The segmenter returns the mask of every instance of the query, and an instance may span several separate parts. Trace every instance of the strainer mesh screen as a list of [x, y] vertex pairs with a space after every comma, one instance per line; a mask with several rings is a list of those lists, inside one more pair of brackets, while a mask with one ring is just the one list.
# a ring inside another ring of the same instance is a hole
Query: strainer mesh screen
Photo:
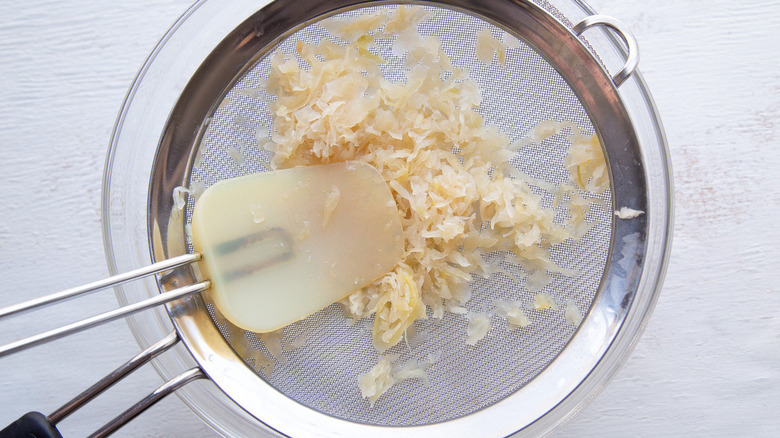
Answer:
[[[406, 339], [388, 352], [400, 354], [399, 361], [437, 359], [427, 370], [429, 385], [417, 380], [402, 381], [380, 398], [372, 408], [361, 395], [356, 378], [376, 364], [379, 354], [372, 345], [371, 320], [365, 319], [352, 323], [335, 304], [307, 319], [284, 328], [281, 340], [246, 332], [229, 325], [209, 303], [209, 309], [224, 336], [251, 367], [258, 371], [258, 376], [294, 400], [326, 414], [358, 422], [391, 426], [418, 425], [454, 419], [485, 407], [522, 388], [558, 355], [577, 328], [565, 321], [563, 309], [565, 301], [571, 298], [585, 315], [601, 282], [610, 243], [611, 201], [609, 192], [601, 197], [606, 205], [594, 204], [586, 220], [597, 223], [579, 242], [567, 241], [552, 248], [552, 261], [577, 273], [574, 277], [557, 276], [543, 289], [561, 305], [561, 311], [525, 311], [533, 323], [525, 328], [511, 330], [503, 318], [492, 318], [492, 330], [474, 347], [465, 344], [468, 321], [461, 315], [447, 314], [440, 320], [431, 318], [416, 322]], [[419, 26], [420, 34], [439, 36], [444, 51], [454, 64], [466, 69], [482, 89], [483, 100], [479, 110], [488, 125], [496, 125], [514, 141], [526, 136], [533, 127], [545, 120], [572, 121], [587, 135], [595, 131], [576, 95], [550, 64], [525, 43], [507, 53], [506, 65], [481, 63], [475, 56], [475, 35], [480, 29], [491, 28], [496, 36], [501, 31], [478, 17], [447, 9], [427, 7], [434, 15]], [[211, 185], [217, 181], [268, 170], [268, 154], [259, 146], [274, 129], [268, 104], [272, 99], [260, 87], [270, 70], [269, 57], [265, 57], [240, 77], [209, 121], [189, 183]], [[571, 178], [562, 161], [570, 144], [564, 133], [521, 149], [511, 163], [529, 175], [558, 186]], [[532, 302], [535, 294], [524, 283], [499, 272], [486, 279], [475, 277], [470, 286], [474, 293], [466, 308], [476, 312], [494, 312], [494, 300]], [[276, 50], [295, 57], [295, 43], [300, 40], [315, 43], [325, 38], [335, 40], [317, 23], [307, 26], [283, 41]], [[384, 66], [387, 79], [396, 80], [392, 72], [403, 68], [399, 59], [388, 56], [390, 44], [379, 44], [379, 53], [391, 64]], [[521, 273], [520, 267], [504, 262], [506, 271]], [[553, 195], [545, 194], [545, 204], [552, 207]], [[348, 12], [344, 15], [366, 13], [365, 9]], [[193, 202], [190, 198], [187, 210], [191, 216]]]

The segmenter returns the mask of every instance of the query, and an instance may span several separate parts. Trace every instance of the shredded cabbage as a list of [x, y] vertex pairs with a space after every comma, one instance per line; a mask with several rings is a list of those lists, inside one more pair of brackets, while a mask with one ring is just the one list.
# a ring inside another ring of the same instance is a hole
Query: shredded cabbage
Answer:
[[534, 298], [532, 306], [534, 310], [543, 310], [547, 309], [558, 310], [559, 308], [554, 300], [550, 294], [546, 293], [539, 293], [534, 296]]
[[632, 219], [638, 217], [645, 212], [640, 210], [635, 210], [625, 206], [613, 213], [620, 219]]
[[173, 189], [172, 199], [173, 197], [174, 208], [178, 210], [182, 210], [186, 204], [187, 200], [185, 199], [191, 194], [191, 190], [182, 186], [178, 186]]
[[574, 180], [581, 189], [593, 193], [600, 194], [605, 192], [609, 187], [609, 177], [603, 152], [599, 139], [595, 134], [589, 137], [584, 136], [576, 131], [572, 136], [572, 146], [564, 160], [565, 165], [574, 178]]
[[490, 319], [490, 315], [481, 313], [469, 313], [467, 316], [469, 322], [467, 332], [466, 344], [473, 346], [487, 335], [491, 326]]
[[328, 192], [325, 200], [324, 207], [323, 216], [322, 229], [325, 229], [330, 219], [338, 204], [340, 197], [340, 192], [337, 186], [333, 186]]
[[[389, 185], [400, 213], [405, 239], [404, 257], [392, 272], [340, 301], [346, 314], [357, 320], [373, 316], [373, 343], [381, 353], [399, 343], [415, 321], [430, 316], [441, 319], [446, 311], [469, 317], [468, 343], [475, 344], [490, 330], [489, 316], [470, 314], [464, 306], [472, 292], [467, 286], [473, 275], [488, 276], [501, 270], [482, 255], [499, 251], [503, 260], [521, 266], [527, 275], [527, 288], [538, 291], [551, 282], [551, 273], [573, 275], [550, 261], [550, 246], [583, 235], [588, 229], [583, 223], [591, 200], [583, 200], [576, 188], [562, 189], [572, 220], [563, 224], [554, 222], [555, 210], [542, 206], [542, 198], [532, 186], [554, 193], [560, 189], [524, 175], [508, 163], [515, 150], [529, 142], [509, 145], [509, 137], [494, 126], [487, 126], [477, 110], [483, 98], [479, 87], [464, 70], [452, 65], [436, 37], [420, 35], [416, 26], [429, 15], [422, 7], [401, 5], [392, 11], [380, 11], [348, 19], [329, 18], [320, 24], [344, 43], [338, 44], [326, 39], [318, 43], [297, 42], [297, 59], [278, 52], [271, 56], [271, 70], [263, 89], [276, 99], [269, 103], [275, 127], [268, 142], [266, 130], [256, 130], [257, 143], [271, 154], [271, 169], [357, 160], [376, 167]], [[599, 194], [608, 178], [597, 137], [585, 138], [571, 122], [549, 122], [538, 127], [531, 141], [537, 142], [570, 128], [573, 145], [565, 163], [579, 187]], [[390, 369], [395, 355], [384, 355], [370, 372], [360, 377], [361, 392], [372, 403], [395, 382]], [[486, 29], [477, 34], [477, 57], [490, 64], [497, 52], [501, 64], [507, 49], [519, 46], [517, 39], [504, 33], [499, 41]], [[380, 66], [385, 63], [374, 48], [376, 39], [392, 38], [392, 56], [403, 57], [405, 79], [395, 83], [381, 75]], [[524, 327], [531, 323], [519, 306], [503, 311], [511, 326]]]
[[440, 359], [441, 352], [429, 354], [427, 358], [423, 360], [412, 359], [401, 366], [393, 366], [393, 363], [399, 358], [399, 354], [387, 354], [379, 357], [378, 362], [366, 373], [358, 376], [358, 383], [363, 397], [368, 399], [371, 406], [373, 406], [377, 399], [395, 384], [408, 379], [420, 379], [423, 383], [428, 386], [429, 380], [425, 370]]
[[392, 362], [398, 359], [398, 354], [389, 354], [380, 357], [377, 363], [366, 373], [358, 376], [358, 383], [363, 397], [368, 399], [372, 407], [377, 399], [396, 383], [392, 373]]
[[234, 146], [230, 146], [227, 151], [228, 155], [236, 164], [240, 165], [244, 163], [244, 157], [242, 151], [238, 147]]
[[505, 317], [510, 328], [514, 329], [519, 328], [523, 328], [529, 326], [531, 323], [530, 319], [525, 314], [519, 301], [511, 303], [509, 302], [498, 300], [494, 304], [499, 315]]
[[479, 60], [486, 64], [490, 65], [496, 54], [498, 55], [498, 59], [501, 64], [504, 64], [505, 44], [498, 40], [494, 39], [490, 29], [483, 29], [477, 32], [475, 50], [476, 55]]
[[583, 317], [580, 311], [577, 307], [575, 303], [571, 298], [567, 300], [566, 308], [564, 313], [566, 321], [572, 325], [577, 326], [582, 322]]
[[172, 198], [173, 196], [174, 208], [177, 210], [182, 210], [187, 202], [187, 198], [191, 197], [195, 203], [205, 189], [205, 184], [201, 182], [193, 182], [189, 188], [182, 186], [178, 186], [173, 189]]

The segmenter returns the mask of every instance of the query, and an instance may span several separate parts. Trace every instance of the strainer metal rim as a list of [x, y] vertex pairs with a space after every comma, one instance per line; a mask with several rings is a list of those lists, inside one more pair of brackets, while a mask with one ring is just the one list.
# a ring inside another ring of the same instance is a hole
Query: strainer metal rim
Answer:
[[[223, 360], [222, 354], [226, 354], [228, 358], [234, 354], [221, 339], [221, 335], [216, 331], [205, 333], [200, 328], [201, 324], [213, 324], [207, 314], [201, 310], [192, 313], [193, 308], [200, 308], [200, 298], [195, 299], [187, 300], [170, 307], [169, 310], [178, 330], [182, 334], [186, 344], [195, 358], [220, 387], [229, 394], [236, 394], [239, 390], [230, 390], [236, 385], [243, 386], [245, 382], [241, 379], [236, 379], [232, 376], [252, 371], [235, 359]], [[279, 393], [274, 394], [274, 388], [265, 388], [266, 395], [270, 400], [264, 407], [269, 408], [263, 411], [268, 412], [276, 408], [281, 415], [292, 412], [291, 418], [306, 424], [299, 424], [302, 428], [311, 427], [308, 432], [322, 437], [322, 421], [327, 423], [334, 419], [338, 424], [341, 432], [352, 430], [357, 433], [388, 434], [396, 434], [398, 430], [360, 425], [354, 423], [342, 424], [343, 420], [338, 420], [331, 417], [319, 418], [317, 413], [307, 412], [306, 417], [307, 421], [303, 422], [301, 416], [297, 414], [298, 408], [295, 403]], [[491, 423], [500, 423], [500, 418], [507, 415], [514, 416], [517, 407], [504, 402], [500, 402], [492, 407], [465, 417], [469, 423], [479, 424], [480, 433], [491, 435], [506, 435], [517, 430], [492, 430], [493, 434], [489, 429]], [[440, 435], [462, 432], [465, 423], [459, 419], [451, 421], [449, 426], [442, 428], [441, 423], [434, 425], [436, 429], [426, 426], [421, 426], [413, 428], [404, 428], [405, 434], [414, 431], [418, 431], [426, 436], [431, 436], [428, 432], [433, 431]], [[327, 6], [336, 9], [347, 6], [364, 4], [366, 2], [358, 2], [345, 1], [341, 2], [335, 2]], [[594, 315], [590, 315], [586, 320], [591, 322], [585, 324], [579, 331], [595, 329], [595, 322]], [[111, 258], [110, 231], [105, 234], [109, 236], [106, 240], [107, 251], [110, 266], [115, 264]], [[608, 85], [614, 93], [614, 88], [609, 82], [609, 77], [603, 70], [599, 77], [603, 84]], [[479, 6], [486, 9], [492, 4], [501, 4], [506, 5], [510, 3], [499, 0], [485, 2]], [[442, 2], [455, 7], [466, 7], [465, 2], [454, 1]], [[227, 350], [215, 352], [207, 347], [224, 344]], [[225, 369], [216, 372], [207, 369], [216, 365], [206, 365], [213, 363], [217, 363]], [[295, 434], [298, 430], [285, 429], [281, 431], [286, 434]], [[531, 390], [534, 385], [544, 385], [540, 380], [527, 385]], [[627, 229], [617, 235], [628, 235], [633, 229]], [[578, 41], [572, 34], [561, 26], [561, 30], [569, 32], [569, 38]], [[107, 166], [107, 172], [111, 164], [110, 160], [113, 155], [110, 151]], [[557, 402], [548, 403], [548, 409], [553, 409]], [[542, 11], [530, 5], [523, 6], [537, 11]], [[582, 55], [592, 56], [583, 48]], [[105, 196], [108, 191], [104, 191], [104, 208], [107, 202]], [[247, 409], [247, 403], [237, 403]], [[196, 334], [193, 339], [188, 340], [192, 333]], [[271, 426], [277, 425], [280, 423], [270, 422]], [[189, 11], [193, 11], [198, 7], [196, 5]], [[537, 419], [541, 416], [530, 415]], [[109, 227], [106, 220], [104, 227]], [[206, 320], [199, 320], [205, 315]], [[572, 352], [573, 347], [566, 350]], [[492, 12], [482, 12], [488, 15]], [[499, 19], [504, 18], [500, 16], [495, 18]], [[262, 382], [259, 378], [254, 380]], [[496, 14], [495, 9], [491, 14]], [[131, 99], [130, 93], [127, 99]], [[633, 225], [639, 225], [635, 221]], [[212, 338], [215, 334], [218, 338]], [[240, 388], [241, 392], [246, 388]], [[532, 421], [524, 424], [532, 424]], [[484, 412], [490, 411], [489, 415]], [[180, 185], [180, 181], [175, 184]], [[282, 424], [286, 423], [282, 419]], [[625, 307], [624, 311], [629, 310]]]

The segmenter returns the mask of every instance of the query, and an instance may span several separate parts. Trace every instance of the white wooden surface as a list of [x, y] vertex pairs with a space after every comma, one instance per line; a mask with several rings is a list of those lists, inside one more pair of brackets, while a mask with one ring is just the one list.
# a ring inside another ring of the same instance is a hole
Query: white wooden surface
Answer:
[[[595, 9], [623, 20], [639, 39], [642, 56], [640, 65], [664, 120], [675, 168], [676, 220], [673, 253], [664, 289], [653, 317], [633, 356], [597, 399], [558, 432], [558, 436], [775, 436], [780, 427], [780, 293], [778, 279], [780, 252], [780, 48], [780, 3], [772, 1], [628, 0], [592, 0]], [[188, 5], [189, 0], [79, 1], [0, 2], [0, 245], [1, 303], [8, 303], [105, 276], [99, 212], [102, 168], [111, 129], [124, 95], [141, 63], [168, 27]], [[139, 350], [124, 321], [118, 322], [0, 360], [0, 426], [29, 410], [51, 411]], [[162, 382], [148, 366], [61, 424], [65, 436], [84, 436]], [[126, 426], [117, 436], [215, 436], [173, 396]], [[115, 305], [112, 293], [0, 323], [0, 342], [6, 342]]]

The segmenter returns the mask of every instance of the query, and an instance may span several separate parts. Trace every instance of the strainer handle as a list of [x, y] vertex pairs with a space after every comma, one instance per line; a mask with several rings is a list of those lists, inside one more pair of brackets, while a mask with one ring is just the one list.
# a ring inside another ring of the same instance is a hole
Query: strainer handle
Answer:
[[[68, 402], [51, 414], [46, 416], [38, 412], [29, 412], [0, 431], [0, 438], [16, 438], [33, 436], [37, 438], [62, 438], [55, 425], [125, 377], [152, 359], [173, 347], [180, 339], [175, 331], [146, 349]], [[94, 436], [106, 436], [142, 412], [147, 408], [166, 395], [189, 381], [202, 376], [190, 370], [184, 374], [184, 378], [180, 376], [174, 379], [174, 383], [168, 382], [132, 408], [134, 415], [128, 417], [127, 412], [100, 429]]]
[[0, 438], [26, 438], [30, 437], [37, 438], [63, 438], [52, 422], [45, 416], [39, 412], [29, 412], [0, 431]]
[[604, 15], [592, 15], [583, 19], [573, 27], [573, 32], [579, 36], [587, 29], [594, 26], [605, 26], [613, 30], [623, 41], [627, 45], [628, 51], [626, 61], [622, 69], [615, 74], [612, 79], [617, 88], [636, 70], [639, 60], [639, 54], [638, 43], [633, 35], [622, 22], [612, 17]]
[[200, 368], [195, 367], [186, 371], [171, 379], [137, 403], [115, 418], [93, 434], [88, 438], [103, 438], [108, 436], [117, 430], [156, 403], [183, 386], [195, 380], [207, 377]]

